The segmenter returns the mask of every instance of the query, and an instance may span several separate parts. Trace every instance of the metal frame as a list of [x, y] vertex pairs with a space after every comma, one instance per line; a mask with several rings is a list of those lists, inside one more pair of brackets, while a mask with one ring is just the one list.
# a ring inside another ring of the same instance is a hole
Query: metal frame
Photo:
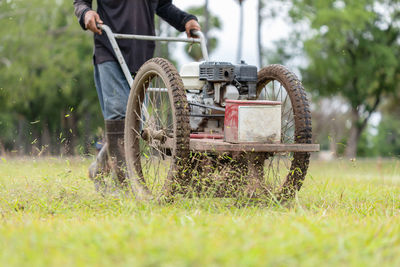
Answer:
[[319, 144], [305, 144], [301, 143], [297, 144], [278, 144], [256, 143], [229, 143], [222, 140], [214, 139], [196, 139], [190, 138], [190, 149], [194, 151], [213, 152], [273, 152], [277, 153], [296, 152], [317, 152], [321, 149]]
[[133, 83], [133, 79], [131, 74], [126, 63], [118, 45], [116, 39], [132, 39], [139, 40], [158, 41], [175, 42], [198, 43], [200, 44], [204, 60], [209, 62], [209, 57], [207, 47], [206, 39], [204, 35], [201, 31], [193, 31], [193, 35], [200, 37], [198, 38], [189, 38], [167, 37], [160, 37], [156, 36], [125, 34], [113, 33], [109, 26], [103, 24], [99, 24], [98, 27], [106, 33], [109, 40], [116, 55], [118, 61], [121, 67], [125, 77], [131, 87]]

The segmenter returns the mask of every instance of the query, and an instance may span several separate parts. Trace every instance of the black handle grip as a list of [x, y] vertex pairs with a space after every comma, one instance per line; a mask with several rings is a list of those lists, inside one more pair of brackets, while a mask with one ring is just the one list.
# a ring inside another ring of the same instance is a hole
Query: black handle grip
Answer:
[[197, 33], [199, 31], [195, 29], [190, 29], [192, 30], [189, 30], [191, 38], [192, 37], [199, 37]]

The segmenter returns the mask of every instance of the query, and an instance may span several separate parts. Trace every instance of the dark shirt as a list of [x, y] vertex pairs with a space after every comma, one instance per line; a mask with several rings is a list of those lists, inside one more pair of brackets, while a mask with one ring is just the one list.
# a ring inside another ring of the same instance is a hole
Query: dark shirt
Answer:
[[[186, 22], [192, 19], [197, 19], [195, 16], [185, 13], [172, 4], [172, 0], [97, 0], [98, 7], [97, 11], [102, 21], [111, 28], [114, 33], [149, 35], [155, 35], [154, 16], [155, 13], [162, 18], [179, 31], [184, 31]], [[117, 40], [117, 41], [131, 73], [135, 73], [145, 61], [153, 57], [155, 45], [154, 41], [128, 40]], [[108, 61], [117, 61], [113, 50], [105, 32], [101, 35], [95, 34], [94, 39], [94, 63], [97, 64]], [[84, 16], [92, 7], [92, 0], [74, 0], [75, 13], [79, 20], [80, 25], [85, 29], [84, 20]]]

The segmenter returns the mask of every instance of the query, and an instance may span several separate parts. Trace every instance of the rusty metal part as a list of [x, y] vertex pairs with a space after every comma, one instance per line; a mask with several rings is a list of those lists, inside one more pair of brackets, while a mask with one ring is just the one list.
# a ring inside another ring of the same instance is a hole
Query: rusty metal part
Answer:
[[201, 104], [200, 103], [188, 102], [188, 104], [192, 106], [196, 106], [206, 108], [220, 111], [225, 112], [225, 108], [218, 107], [209, 105]]
[[192, 114], [191, 112], [190, 116], [193, 117], [197, 117], [212, 118], [224, 118], [225, 116], [225, 114]]
[[163, 143], [166, 141], [167, 137], [167, 135], [165, 131], [163, 130], [154, 130], [150, 128], [146, 128], [142, 130], [141, 136], [145, 141], [150, 142], [153, 140], [157, 140]]
[[205, 151], [228, 152], [316, 152], [320, 150], [320, 144], [276, 144], [254, 143], [246, 143], [234, 144], [222, 141], [223, 140], [207, 139], [190, 139], [190, 149], [196, 151]]
[[222, 134], [204, 133], [191, 133], [190, 136], [190, 138], [197, 139], [223, 139], [224, 137], [224, 135]]

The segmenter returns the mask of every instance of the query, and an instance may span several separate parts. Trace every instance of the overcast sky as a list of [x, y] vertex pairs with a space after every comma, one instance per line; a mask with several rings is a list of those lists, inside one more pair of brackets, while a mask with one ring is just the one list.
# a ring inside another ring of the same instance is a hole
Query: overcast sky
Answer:
[[[226, 61], [235, 63], [236, 59], [238, 38], [239, 20], [239, 6], [236, 0], [209, 0], [209, 7], [210, 11], [218, 16], [222, 22], [222, 29], [219, 33], [220, 35], [218, 48], [211, 56], [211, 60], [218, 61]], [[257, 51], [256, 47], [257, 43], [256, 29], [257, 21], [257, 0], [246, 0], [244, 3], [244, 8], [245, 12], [244, 17], [244, 24], [243, 59], [249, 64], [258, 65]], [[262, 31], [264, 46], [272, 46], [272, 41], [284, 37], [288, 31], [288, 27], [280, 18], [272, 22], [264, 23]], [[192, 6], [197, 6], [205, 3], [203, 1], [196, 1], [196, 2], [185, 0], [174, 0], [173, 3], [180, 8], [184, 10]], [[179, 55], [180, 63], [185, 63], [191, 61], [183, 55]]]

